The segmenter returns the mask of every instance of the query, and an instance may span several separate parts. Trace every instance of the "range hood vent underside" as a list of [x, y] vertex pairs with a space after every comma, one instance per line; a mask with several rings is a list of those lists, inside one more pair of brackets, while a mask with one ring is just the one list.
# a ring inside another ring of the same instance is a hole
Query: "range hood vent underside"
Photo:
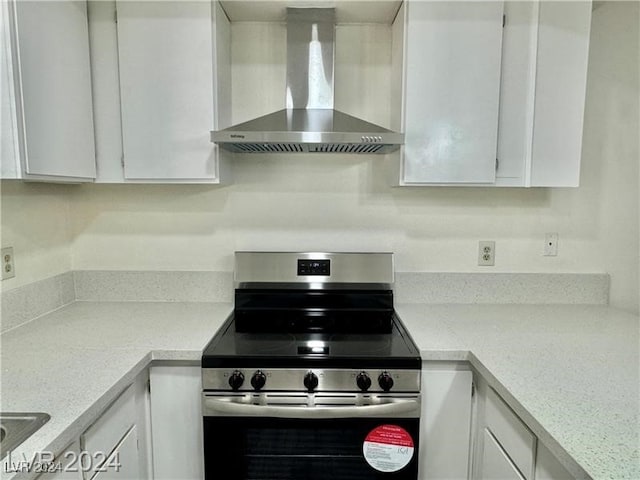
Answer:
[[316, 144], [308, 144], [298, 143], [294, 144], [288, 143], [238, 143], [234, 144], [220, 145], [233, 152], [246, 153], [354, 153], [359, 154], [382, 153], [381, 150], [388, 149], [389, 145], [371, 144], [328, 144], [324, 143]]

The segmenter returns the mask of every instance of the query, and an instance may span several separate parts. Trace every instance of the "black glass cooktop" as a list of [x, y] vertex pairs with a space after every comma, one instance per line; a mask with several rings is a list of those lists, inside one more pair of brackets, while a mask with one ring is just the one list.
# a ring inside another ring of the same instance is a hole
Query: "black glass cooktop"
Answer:
[[399, 318], [394, 314], [391, 323], [391, 331], [387, 333], [318, 333], [258, 332], [254, 333], [237, 331], [233, 313], [219, 331], [205, 348], [202, 359], [202, 367], [207, 368], [239, 368], [243, 367], [272, 368], [328, 367], [337, 368], [420, 368], [420, 358], [418, 350]]

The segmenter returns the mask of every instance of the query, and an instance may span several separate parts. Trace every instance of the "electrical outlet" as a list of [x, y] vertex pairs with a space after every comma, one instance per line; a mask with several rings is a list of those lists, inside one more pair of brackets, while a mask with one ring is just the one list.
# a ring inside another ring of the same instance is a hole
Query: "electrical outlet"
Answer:
[[558, 240], [559, 238], [558, 233], [545, 233], [545, 239], [544, 256], [558, 256]]
[[479, 241], [478, 258], [478, 266], [495, 266], [495, 241]]
[[7, 247], [1, 249], [2, 263], [2, 273], [1, 278], [3, 280], [15, 277], [15, 269], [14, 258], [13, 247]]

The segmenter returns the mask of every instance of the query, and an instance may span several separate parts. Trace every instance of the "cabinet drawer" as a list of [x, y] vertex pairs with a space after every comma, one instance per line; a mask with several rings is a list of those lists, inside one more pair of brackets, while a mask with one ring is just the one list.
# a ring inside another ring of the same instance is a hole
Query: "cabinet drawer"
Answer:
[[[81, 444], [83, 452], [88, 452], [93, 459], [106, 459], [112, 452], [135, 423], [136, 415], [136, 409], [134, 391], [133, 386], [129, 386], [107, 409], [93, 425], [87, 429], [81, 437]], [[101, 464], [95, 464], [91, 470], [86, 473], [86, 478], [90, 478], [92, 474]], [[98, 451], [101, 455], [96, 455]]]
[[526, 426], [493, 390], [489, 388], [487, 394], [485, 417], [485, 423], [486, 427], [499, 443], [526, 480], [533, 480], [533, 474], [536, 439], [534, 435]]

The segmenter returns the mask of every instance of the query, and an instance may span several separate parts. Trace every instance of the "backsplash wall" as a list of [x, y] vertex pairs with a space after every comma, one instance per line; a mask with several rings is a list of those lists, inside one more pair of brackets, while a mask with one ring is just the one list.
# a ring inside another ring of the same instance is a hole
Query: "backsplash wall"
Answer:
[[[44, 235], [54, 229], [53, 222], [35, 225], [34, 214], [44, 215], [51, 209], [68, 221], [66, 233], [57, 235], [61, 241], [41, 242], [40, 248], [30, 249], [40, 258], [48, 252], [54, 265], [21, 261], [16, 252], [19, 275], [13, 286], [47, 276], [68, 266], [75, 270], [233, 270], [233, 251], [248, 249], [304, 250], [382, 250], [395, 252], [397, 271], [464, 272], [604, 272], [611, 273], [611, 303], [627, 310], [638, 311], [638, 123], [637, 24], [630, 9], [638, 9], [637, 3], [605, 4], [594, 11], [581, 186], [577, 189], [508, 189], [486, 188], [389, 188], [384, 156], [243, 156], [234, 161], [232, 182], [229, 186], [167, 185], [74, 185], [50, 206], [33, 200], [34, 191], [26, 186], [3, 188], [3, 231], [8, 228], [17, 242], [26, 241], [28, 231]], [[275, 95], [261, 103], [237, 101], [234, 122], [278, 107]], [[477, 240], [496, 240], [496, 267], [477, 267]], [[558, 257], [542, 257], [545, 232], [558, 232], [560, 236]], [[234, 76], [251, 66], [238, 61], [244, 56], [242, 44], [234, 50]], [[388, 117], [388, 105], [361, 114], [373, 122]], [[369, 67], [379, 86], [389, 81], [383, 68]], [[356, 90], [337, 60], [336, 76], [344, 78], [348, 89]], [[338, 104], [353, 97], [337, 91]], [[375, 87], [371, 92], [358, 92], [368, 99], [377, 95]], [[6, 214], [20, 204], [21, 214]], [[55, 204], [69, 205], [67, 214]], [[616, 62], [615, 74], [611, 74], [610, 62]]]
[[70, 213], [71, 192], [77, 187], [70, 185], [57, 185], [6, 180], [0, 184], [1, 199], [0, 203], [1, 241], [2, 247], [14, 247], [14, 253], [16, 277], [1, 282], [3, 291], [11, 289], [69, 271], [71, 267], [71, 236]]

